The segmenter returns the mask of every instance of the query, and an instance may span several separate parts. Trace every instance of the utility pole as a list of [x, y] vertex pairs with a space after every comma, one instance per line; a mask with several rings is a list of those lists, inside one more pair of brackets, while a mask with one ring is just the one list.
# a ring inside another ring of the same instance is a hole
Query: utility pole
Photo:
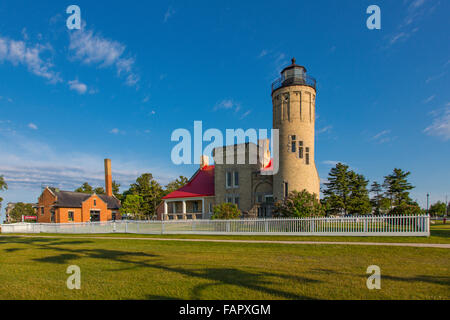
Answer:
[[427, 216], [429, 213], [429, 193], [427, 193]]

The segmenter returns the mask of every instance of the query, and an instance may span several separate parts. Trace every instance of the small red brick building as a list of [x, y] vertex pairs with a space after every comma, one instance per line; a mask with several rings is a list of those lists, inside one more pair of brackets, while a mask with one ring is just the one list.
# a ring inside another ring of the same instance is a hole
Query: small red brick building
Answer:
[[62, 191], [56, 188], [46, 187], [38, 199], [37, 213], [38, 223], [66, 223], [89, 222], [116, 220], [121, 218], [119, 211], [121, 205], [119, 200], [112, 194], [111, 160], [105, 158], [105, 188], [106, 194], [102, 195], [81, 193], [80, 192]]

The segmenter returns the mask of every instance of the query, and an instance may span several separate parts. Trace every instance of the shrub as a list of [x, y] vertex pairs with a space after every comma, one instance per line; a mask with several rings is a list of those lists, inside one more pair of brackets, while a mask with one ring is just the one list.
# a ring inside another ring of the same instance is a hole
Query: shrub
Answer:
[[237, 205], [229, 203], [222, 203], [222, 204], [215, 206], [214, 207], [214, 213], [211, 219], [216, 220], [224, 220], [237, 219], [241, 216], [241, 212], [238, 208]]
[[300, 192], [296, 191], [291, 192], [288, 197], [283, 200], [276, 202], [274, 210], [275, 215], [279, 217], [306, 217], [323, 216], [325, 211], [316, 194], [312, 194], [305, 190]]
[[424, 213], [423, 211], [418, 205], [414, 204], [401, 203], [401, 204], [397, 206], [390, 210], [389, 214], [392, 215], [419, 215]]

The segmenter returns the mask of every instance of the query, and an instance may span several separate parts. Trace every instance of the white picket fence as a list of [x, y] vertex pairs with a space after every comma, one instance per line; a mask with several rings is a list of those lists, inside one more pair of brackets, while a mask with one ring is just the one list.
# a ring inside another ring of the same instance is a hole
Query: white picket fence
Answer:
[[182, 220], [160, 221], [116, 221], [87, 223], [47, 224], [22, 223], [1, 225], [1, 233], [47, 233], [86, 234], [119, 233], [148, 234], [196, 234], [219, 235], [275, 235], [324, 236], [430, 236], [430, 217], [426, 215], [417, 215], [415, 216], [373, 216], [310, 218], [260, 219], [234, 220]]

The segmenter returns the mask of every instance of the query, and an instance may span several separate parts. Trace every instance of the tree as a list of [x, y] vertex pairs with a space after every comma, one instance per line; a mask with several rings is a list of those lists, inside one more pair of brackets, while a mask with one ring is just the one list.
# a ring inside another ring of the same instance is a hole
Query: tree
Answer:
[[369, 197], [369, 193], [367, 189], [368, 182], [363, 175], [350, 171], [348, 175], [349, 181], [350, 190], [350, 194], [348, 198], [348, 206], [347, 204], [348, 213], [358, 215], [362, 215], [371, 213], [371, 206]]
[[331, 213], [340, 214], [342, 213], [347, 214], [348, 208], [348, 201], [350, 194], [350, 183], [348, 178], [349, 174], [348, 166], [341, 163], [338, 163], [335, 167], [331, 169], [329, 175], [327, 184], [325, 183], [326, 188], [323, 192], [325, 196], [324, 200], [327, 204]]
[[94, 192], [94, 191], [91, 185], [90, 186], [88, 182], [84, 182], [82, 186], [76, 189], [75, 192], [77, 192], [89, 194], [93, 194]]
[[[4, 177], [2, 176], [0, 176], [0, 191], [4, 191], [8, 189], [7, 183], [4, 181]], [[3, 199], [4, 198], [0, 197], [0, 208], [1, 210], [1, 206]]]
[[404, 203], [406, 204], [410, 204], [413, 202], [409, 196], [409, 190], [412, 190], [414, 187], [407, 180], [407, 178], [410, 174], [410, 172], [405, 172], [401, 169], [395, 168], [392, 174], [385, 177], [384, 183], [383, 185], [386, 190], [386, 196], [390, 199], [391, 203], [391, 207], [398, 206]]
[[12, 209], [10, 213], [10, 217], [15, 221], [21, 221], [22, 219], [22, 215], [27, 216], [31, 216], [35, 215], [35, 212], [31, 204], [25, 204], [21, 202], [15, 204], [14, 208]]
[[126, 196], [125, 200], [122, 204], [122, 205], [120, 209], [121, 214], [132, 214], [136, 217], [139, 217], [141, 212], [140, 211], [142, 203], [143, 200], [141, 196], [137, 195], [133, 195], [131, 194]]
[[148, 173], [145, 173], [136, 179], [136, 183], [131, 184], [129, 189], [124, 195], [132, 194], [141, 196], [142, 198], [141, 208], [140, 209], [141, 213], [149, 217], [152, 217], [156, 215], [156, 206], [160, 203], [163, 196], [164, 191], [160, 184], [155, 180], [153, 178], [152, 174]]
[[241, 212], [236, 204], [226, 203], [222, 203], [222, 204], [215, 206], [214, 207], [213, 211], [215, 212], [214, 213], [211, 218], [213, 220], [224, 220], [237, 219], [241, 216]]
[[94, 193], [99, 194], [97, 195], [104, 194], [105, 194], [105, 191], [103, 187], [98, 187], [94, 189]]
[[122, 201], [124, 197], [122, 196], [124, 195], [120, 194], [120, 184], [114, 180], [113, 182], [112, 180], [112, 190], [113, 194], [118, 200]]
[[171, 182], [165, 186], [164, 196], [170, 193], [179, 189], [187, 184], [189, 180], [187, 177], [183, 176], [179, 176], [177, 179]]
[[275, 203], [274, 212], [276, 216], [283, 217], [304, 217], [323, 216], [325, 213], [321, 203], [320, 203], [316, 194], [311, 194], [306, 190], [300, 191], [302, 192], [293, 191], [283, 200]]
[[84, 182], [83, 185], [76, 189], [75, 192], [77, 192], [89, 194], [94, 194], [102, 195], [106, 193], [104, 188], [103, 187], [99, 187], [93, 188], [88, 182]]
[[437, 202], [430, 206], [429, 210], [429, 214], [433, 216], [444, 216], [446, 213], [447, 208], [446, 204], [440, 201]]
[[371, 198], [371, 204], [373, 208], [373, 211], [375, 215], [379, 215], [384, 214], [388, 212], [391, 206], [390, 205], [390, 199], [384, 197], [384, 189], [382, 185], [381, 185], [376, 181], [372, 183], [370, 191], [370, 192], [375, 195]]

